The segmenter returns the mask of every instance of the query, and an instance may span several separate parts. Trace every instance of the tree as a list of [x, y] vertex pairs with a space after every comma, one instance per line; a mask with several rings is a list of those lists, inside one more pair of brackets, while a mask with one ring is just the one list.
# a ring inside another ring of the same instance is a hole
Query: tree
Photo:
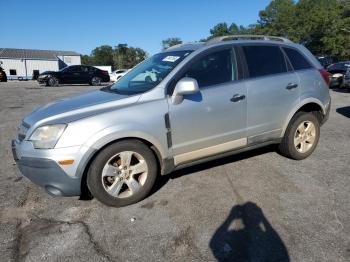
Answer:
[[256, 26], [253, 30], [255, 34], [262, 34], [280, 36], [286, 36], [290, 38], [295, 41], [298, 41], [298, 35], [296, 31], [298, 21], [296, 18], [296, 6], [293, 0], [273, 0], [265, 9], [259, 12], [259, 18], [258, 22]]
[[341, 29], [350, 27], [350, 7], [349, 0], [300, 0], [296, 2], [292, 0], [273, 0], [265, 9], [259, 12], [259, 19], [252, 31], [256, 34], [262, 34], [282, 36], [286, 36], [293, 41], [303, 44], [308, 48], [316, 55], [320, 54], [325, 55], [332, 55], [337, 56], [341, 59], [347, 59], [350, 55], [350, 34]]
[[168, 38], [162, 41], [162, 46], [163, 50], [164, 50], [170, 47], [175, 45], [182, 44], [182, 40], [181, 39], [177, 37], [172, 37], [174, 38]]
[[147, 58], [147, 54], [144, 50], [140, 48], [128, 47], [127, 44], [119, 44], [115, 47], [113, 57], [113, 62], [114, 68], [131, 68], [142, 61]]
[[113, 49], [111, 46], [107, 45], [103, 45], [99, 47], [98, 47], [93, 50], [91, 54], [94, 65], [113, 65]]
[[232, 23], [229, 27], [227, 23], [220, 23], [216, 25], [211, 29], [210, 30], [210, 36], [206, 39], [202, 40], [205, 41], [215, 37], [230, 35], [245, 34], [249, 33], [248, 30], [248, 29], [241, 25], [241, 26], [236, 25], [238, 24]]
[[105, 45], [96, 48], [92, 51], [90, 56], [86, 55], [82, 55], [82, 64], [91, 65], [103, 65], [112, 66], [113, 69], [122, 68], [131, 68], [142, 61], [147, 58], [147, 54], [144, 50], [140, 48], [128, 47], [127, 44], [119, 44], [113, 48], [111, 46]]
[[82, 55], [81, 59], [81, 63], [84, 65], [92, 65], [94, 64], [93, 59], [94, 58], [88, 55]]

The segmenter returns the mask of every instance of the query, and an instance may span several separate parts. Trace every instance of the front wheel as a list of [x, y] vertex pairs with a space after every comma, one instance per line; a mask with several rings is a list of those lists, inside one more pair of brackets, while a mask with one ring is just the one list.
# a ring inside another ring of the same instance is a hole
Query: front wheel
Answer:
[[307, 158], [315, 149], [317, 145], [319, 139], [320, 133], [320, 125], [318, 120], [316, 116], [311, 112], [298, 112], [292, 119], [279, 146], [279, 150], [281, 154], [292, 159], [299, 160]]
[[157, 174], [157, 163], [154, 155], [150, 148], [141, 142], [136, 140], [128, 140], [115, 143], [107, 147], [98, 154], [90, 166], [87, 177], [87, 184], [90, 191], [94, 197], [107, 206], [121, 207], [135, 203], [145, 198], [152, 188], [155, 182]]
[[50, 77], [47, 82], [47, 86], [54, 87], [59, 85], [59, 82], [57, 78], [55, 77]]

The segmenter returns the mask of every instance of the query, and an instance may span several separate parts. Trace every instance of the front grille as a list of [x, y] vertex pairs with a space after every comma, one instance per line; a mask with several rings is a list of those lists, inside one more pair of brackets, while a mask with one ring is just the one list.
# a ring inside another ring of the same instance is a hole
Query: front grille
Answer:
[[29, 131], [30, 125], [23, 121], [22, 122], [22, 123], [20, 127], [19, 128], [18, 139], [21, 143], [23, 141], [26, 136], [28, 129]]

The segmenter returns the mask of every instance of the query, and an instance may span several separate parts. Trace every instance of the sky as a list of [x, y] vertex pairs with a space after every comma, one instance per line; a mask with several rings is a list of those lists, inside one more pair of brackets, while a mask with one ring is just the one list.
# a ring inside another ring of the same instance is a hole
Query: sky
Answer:
[[163, 0], [128, 0], [124, 1], [116, 0], [84, 0], [38, 0], [34, 1], [22, 0], [0, 0], [0, 21], [1, 25], [0, 42], [0, 47], [58, 50], [67, 50], [76, 51], [82, 54], [90, 54], [95, 47], [103, 45], [115, 46], [120, 43], [125, 43], [130, 46], [143, 48], [151, 55], [160, 51], [162, 40], [171, 37], [179, 37], [185, 42], [196, 41], [209, 35], [209, 29], [220, 22], [233, 23], [246, 26], [258, 21], [258, 12], [267, 6], [270, 0], [175, 0], [171, 1]]

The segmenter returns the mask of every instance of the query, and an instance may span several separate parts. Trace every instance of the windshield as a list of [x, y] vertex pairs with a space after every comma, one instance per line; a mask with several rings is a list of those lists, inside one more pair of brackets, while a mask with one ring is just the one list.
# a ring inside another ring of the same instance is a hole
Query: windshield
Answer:
[[146, 92], [146, 91], [150, 90], [160, 83], [185, 57], [189, 55], [193, 51], [174, 51], [170, 52], [161, 53], [157, 54], [144, 61], [138, 65], [129, 72], [117, 82], [110, 86], [109, 90], [119, 93], [128, 95]]

